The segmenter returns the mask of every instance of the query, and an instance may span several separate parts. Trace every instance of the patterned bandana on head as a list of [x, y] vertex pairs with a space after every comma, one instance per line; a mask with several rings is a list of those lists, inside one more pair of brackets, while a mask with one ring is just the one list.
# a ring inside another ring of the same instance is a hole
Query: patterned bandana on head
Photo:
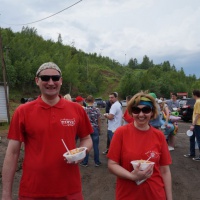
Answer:
[[152, 108], [153, 107], [153, 103], [152, 102], [149, 98], [145, 97], [141, 97], [140, 100], [139, 105], [143, 105], [150, 106]]
[[40, 66], [36, 73], [36, 76], [38, 76], [40, 72], [46, 69], [53, 69], [57, 70], [60, 74], [61, 76], [62, 74], [60, 69], [55, 63], [51, 62], [47, 62], [49, 63], [45, 63]]

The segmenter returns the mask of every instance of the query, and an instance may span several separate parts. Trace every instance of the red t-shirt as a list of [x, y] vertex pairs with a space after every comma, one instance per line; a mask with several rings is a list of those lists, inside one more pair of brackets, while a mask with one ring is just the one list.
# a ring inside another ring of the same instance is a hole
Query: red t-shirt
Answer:
[[138, 185], [133, 181], [117, 177], [116, 194], [116, 200], [137, 200], [141, 199], [150, 200], [166, 200], [164, 185], [159, 169], [159, 167], [171, 164], [171, 159], [164, 134], [160, 131], [152, 127], [147, 131], [140, 131], [134, 127], [133, 123], [123, 126], [119, 127], [115, 132], [110, 145], [108, 154], [108, 158], [118, 163], [124, 168], [131, 172], [133, 170], [133, 166], [130, 162], [134, 160], [138, 160], [142, 159], [145, 160], [152, 156], [151, 161], [155, 162], [154, 171], [152, 176], [140, 185]]
[[23, 165], [23, 172], [20, 184], [19, 195], [29, 197], [61, 197], [82, 191], [79, 167], [80, 166], [72, 164], [67, 164], [63, 156], [66, 150], [61, 140], [62, 138], [70, 150], [77, 147], [75, 141], [76, 133], [81, 138], [91, 134], [93, 130], [85, 110], [81, 108], [78, 104], [68, 101], [62, 98], [60, 100], [56, 105], [50, 106], [43, 102], [39, 96], [36, 100], [19, 106], [16, 110], [13, 116], [10, 127], [8, 137], [10, 139], [21, 141], [25, 143], [25, 155]]

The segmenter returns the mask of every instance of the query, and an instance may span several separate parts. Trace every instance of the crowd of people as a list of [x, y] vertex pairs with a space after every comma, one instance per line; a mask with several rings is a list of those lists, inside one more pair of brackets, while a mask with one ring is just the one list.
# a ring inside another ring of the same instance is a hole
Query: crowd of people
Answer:
[[[173, 93], [170, 100], [158, 99], [155, 93], [139, 92], [133, 96], [126, 96], [127, 107], [124, 112], [117, 92], [113, 92], [109, 94], [109, 99], [106, 103], [105, 114], [102, 115], [100, 109], [94, 106], [94, 98], [91, 94], [85, 98], [77, 96], [74, 103], [70, 94], [66, 94], [63, 98], [60, 94], [60, 90], [62, 83], [62, 73], [59, 67], [55, 63], [49, 62], [41, 65], [36, 72], [35, 82], [41, 91], [41, 95], [35, 100], [19, 106], [13, 115], [9, 130], [8, 136], [9, 142], [4, 161], [2, 173], [2, 200], [12, 200], [12, 186], [22, 143], [24, 144], [25, 151], [23, 165], [23, 171], [19, 189], [19, 200], [65, 200], [83, 200], [80, 171], [78, 165], [87, 167], [90, 158], [89, 153], [93, 146], [94, 152], [94, 167], [101, 167], [101, 162], [99, 156], [99, 136], [101, 133], [101, 118], [104, 117], [107, 121], [107, 148], [103, 153], [108, 157], [108, 169], [117, 177], [116, 192], [116, 200], [132, 200], [136, 199], [157, 200], [172, 200], [172, 191], [171, 174], [169, 166], [172, 162], [169, 150], [174, 150], [175, 144], [175, 135], [177, 132], [177, 123], [171, 120], [170, 115], [175, 108], [179, 111], [179, 104], [177, 100], [177, 95]], [[194, 109], [192, 125], [189, 129], [195, 133], [190, 138], [190, 153], [183, 156], [199, 161], [200, 157], [195, 157], [195, 136], [200, 149], [200, 90], [194, 90], [193, 95], [196, 100]], [[87, 147], [86, 158], [73, 162], [68, 162], [62, 157], [66, 150], [61, 141], [64, 141], [69, 149], [73, 149], [77, 147]], [[152, 165], [143, 170], [140, 169], [141, 163], [135, 169], [131, 164], [132, 160], [141, 160], [146, 163], [152, 162]], [[142, 180], [141, 184], [136, 184]]]

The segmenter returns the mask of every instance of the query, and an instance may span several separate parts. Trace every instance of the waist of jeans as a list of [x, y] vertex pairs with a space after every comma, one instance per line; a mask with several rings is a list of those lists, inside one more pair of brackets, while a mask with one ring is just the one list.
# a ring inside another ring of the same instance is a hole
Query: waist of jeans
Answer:
[[114, 133], [115, 130], [107, 130], [109, 131], [113, 133]]

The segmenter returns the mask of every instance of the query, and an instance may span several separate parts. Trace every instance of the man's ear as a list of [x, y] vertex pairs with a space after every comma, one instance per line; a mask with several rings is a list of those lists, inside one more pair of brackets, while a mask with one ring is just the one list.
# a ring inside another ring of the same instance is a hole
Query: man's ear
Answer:
[[37, 77], [35, 77], [35, 82], [37, 86], [38, 84], [39, 78]]

